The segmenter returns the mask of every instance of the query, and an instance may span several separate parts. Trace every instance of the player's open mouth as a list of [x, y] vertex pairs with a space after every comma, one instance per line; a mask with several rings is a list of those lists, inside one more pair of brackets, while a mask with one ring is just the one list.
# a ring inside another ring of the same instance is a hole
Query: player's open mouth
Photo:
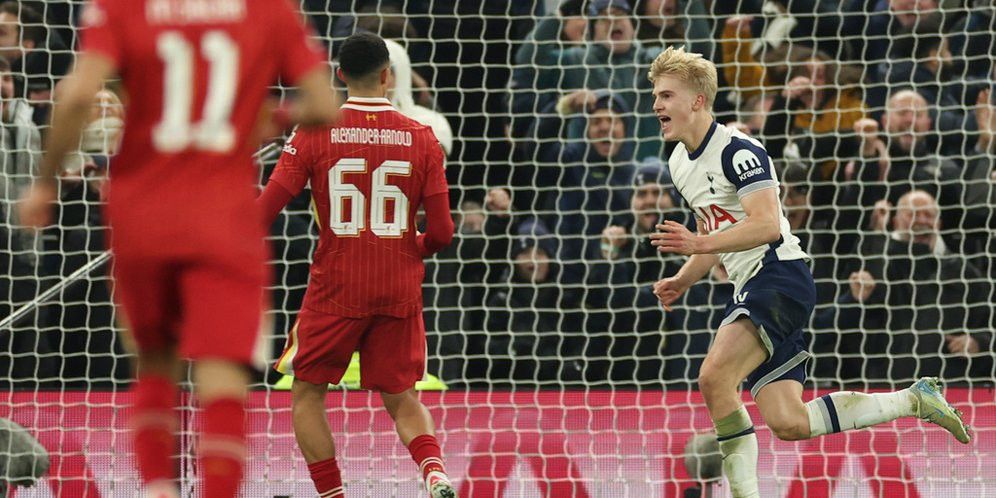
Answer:
[[670, 123], [671, 119], [670, 117], [666, 116], [658, 116], [658, 118], [660, 122], [662, 127]]

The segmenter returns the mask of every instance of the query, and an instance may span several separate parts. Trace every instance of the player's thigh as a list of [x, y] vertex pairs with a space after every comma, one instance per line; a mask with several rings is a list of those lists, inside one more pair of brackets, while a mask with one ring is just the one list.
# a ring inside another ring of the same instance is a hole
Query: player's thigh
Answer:
[[116, 253], [113, 264], [114, 295], [124, 311], [126, 328], [140, 356], [144, 353], [154, 354], [173, 350], [176, 344], [179, 325], [180, 303], [177, 275], [177, 266], [166, 260], [131, 252], [126, 249], [115, 248]]
[[306, 308], [302, 308], [294, 325], [289, 334], [284, 351], [275, 365], [276, 370], [315, 385], [324, 385], [340, 382], [350, 363], [353, 352], [357, 350], [371, 323], [371, 318], [357, 319], [319, 312]]
[[180, 355], [196, 360], [203, 358], [220, 359], [261, 368], [269, 356], [262, 333], [265, 272], [263, 261], [249, 261], [240, 264], [213, 258], [186, 264], [180, 273], [179, 282], [182, 311], [182, 321], [180, 329]]
[[720, 327], [701, 367], [699, 381], [708, 384], [701, 386], [704, 390], [713, 387], [738, 386], [746, 377], [767, 359], [768, 353], [759, 337], [757, 328], [749, 319], [743, 318], [726, 324]]
[[383, 316], [376, 317], [360, 344], [361, 383], [364, 388], [389, 393], [400, 393], [413, 387], [424, 375], [426, 363], [426, 342], [424, 325], [421, 312], [411, 316], [402, 318]]

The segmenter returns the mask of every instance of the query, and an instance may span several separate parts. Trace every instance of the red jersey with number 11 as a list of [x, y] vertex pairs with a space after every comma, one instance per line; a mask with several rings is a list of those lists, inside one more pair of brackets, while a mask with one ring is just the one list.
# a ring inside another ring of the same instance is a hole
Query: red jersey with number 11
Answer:
[[271, 178], [292, 194], [298, 194], [309, 181], [320, 225], [320, 241], [313, 258], [310, 282], [303, 305], [312, 310], [354, 318], [378, 315], [405, 317], [421, 311], [424, 268], [416, 242], [415, 215], [424, 198], [449, 192], [445, 177], [443, 152], [431, 129], [397, 112], [386, 98], [351, 98], [342, 107], [340, 120], [336, 126], [296, 131], [289, 140]]
[[111, 164], [107, 211], [117, 245], [124, 243], [164, 253], [196, 256], [261, 251], [263, 233], [258, 210], [254, 203], [258, 173], [251, 156], [258, 145], [252, 138], [268, 88], [279, 80], [291, 85], [321, 64], [323, 59], [308, 37], [309, 32], [289, 0], [92, 0], [82, 15], [82, 46], [85, 53], [111, 59], [127, 94], [126, 121], [121, 149]]

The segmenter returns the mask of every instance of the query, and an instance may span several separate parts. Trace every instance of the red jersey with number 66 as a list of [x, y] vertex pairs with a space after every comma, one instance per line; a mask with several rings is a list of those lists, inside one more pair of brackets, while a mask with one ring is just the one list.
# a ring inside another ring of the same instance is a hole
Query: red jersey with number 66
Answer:
[[310, 182], [321, 230], [319, 244], [315, 252], [304, 306], [316, 311], [354, 318], [376, 315], [406, 317], [421, 312], [424, 268], [416, 242], [415, 215], [424, 198], [449, 192], [445, 177], [443, 152], [431, 129], [397, 112], [386, 98], [351, 98], [342, 106], [340, 120], [336, 126], [296, 131], [289, 139], [271, 179], [296, 196]]
[[281, 80], [289, 86], [322, 63], [322, 56], [308, 38], [309, 31], [288, 0], [92, 0], [82, 15], [82, 46], [85, 53], [110, 58], [121, 78], [126, 95], [126, 121], [121, 149], [111, 165], [107, 212], [115, 243], [171, 254], [202, 256], [206, 253], [236, 256], [240, 253], [263, 254], [259, 210], [254, 204], [258, 172], [251, 158], [256, 146], [253, 135], [268, 88]]

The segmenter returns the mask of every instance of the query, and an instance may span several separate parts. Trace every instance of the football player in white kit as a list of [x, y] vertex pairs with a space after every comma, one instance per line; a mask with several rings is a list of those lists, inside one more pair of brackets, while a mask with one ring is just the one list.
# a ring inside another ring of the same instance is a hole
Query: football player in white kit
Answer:
[[771, 431], [782, 440], [799, 440], [888, 422], [900, 417], [913, 416], [940, 425], [962, 443], [969, 443], [972, 437], [959, 412], [944, 399], [936, 378], [921, 378], [909, 388], [889, 393], [834, 392], [803, 404], [802, 395], [806, 361], [810, 356], [803, 343], [803, 327], [808, 324], [817, 297], [806, 254], [800, 247], [780, 206], [777, 178], [762, 143], [733, 128], [716, 123], [711, 110], [717, 91], [716, 67], [700, 55], [669, 47], [654, 60], [648, 75], [653, 85], [654, 107], [665, 140], [677, 142], [668, 163], [673, 183], [697, 217], [698, 234], [671, 220], [657, 226], [659, 232], [649, 236], [659, 251], [690, 256], [678, 273], [656, 282], [654, 292], [666, 310], [692, 285], [719, 263], [726, 265], [735, 294], [701, 368], [698, 383], [717, 432], [723, 459], [723, 468], [734, 497], [760, 497], [756, 469], [758, 446], [752, 422], [737, 389], [745, 379], [761, 414]]

